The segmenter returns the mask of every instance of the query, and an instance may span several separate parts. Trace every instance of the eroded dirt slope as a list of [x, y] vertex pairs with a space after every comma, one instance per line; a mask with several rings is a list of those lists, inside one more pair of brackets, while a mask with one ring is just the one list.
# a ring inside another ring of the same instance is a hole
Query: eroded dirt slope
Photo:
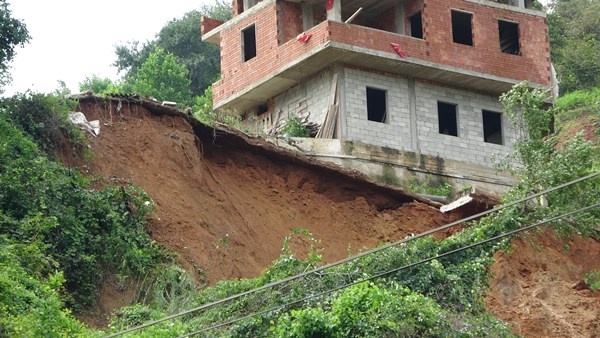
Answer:
[[[319, 164], [299, 155], [280, 150], [260, 140], [212, 129], [191, 120], [179, 112], [144, 102], [123, 99], [119, 111], [118, 102], [89, 98], [81, 100], [81, 109], [89, 119], [101, 119], [101, 136], [89, 140], [93, 157], [86, 168], [101, 181], [140, 186], [153, 197], [158, 209], [149, 224], [153, 239], [181, 255], [181, 262], [202, 282], [213, 283], [222, 279], [257, 276], [278, 256], [284, 239], [296, 227], [307, 228], [322, 243], [324, 260], [329, 262], [347, 257], [349, 249], [354, 252], [444, 224], [465, 215], [462, 211], [446, 216], [413, 195], [369, 183], [359, 174], [340, 171], [332, 165]], [[572, 288], [584, 274], [600, 267], [600, 242], [575, 238], [569, 251], [563, 251], [564, 243], [547, 234], [515, 240], [511, 254], [498, 253], [487, 301], [489, 311], [513, 326], [515, 332], [526, 337], [600, 337], [600, 294]], [[86, 321], [97, 326], [107, 325], [104, 318], [117, 306], [125, 305], [124, 300], [133, 298], [105, 283], [100, 301], [101, 309]], [[300, 247], [308, 242], [299, 240]]]
[[600, 292], [575, 286], [582, 280], [582, 276], [593, 270], [600, 270], [600, 242], [592, 239], [576, 236], [570, 240], [557, 238], [551, 230], [546, 232], [530, 234], [515, 240], [509, 253], [500, 252], [495, 255], [496, 262], [492, 267], [493, 278], [490, 284], [491, 288], [486, 300], [488, 310], [497, 317], [509, 323], [513, 328], [514, 332], [525, 337], [600, 337]]
[[259, 140], [228, 134], [191, 121], [184, 115], [147, 103], [139, 105], [124, 99], [118, 112], [118, 102], [108, 103], [95, 99], [81, 101], [81, 109], [89, 119], [100, 119], [102, 128], [99, 136], [90, 141], [93, 158], [89, 164], [89, 171], [114, 183], [131, 184], [141, 187], [154, 198], [157, 210], [148, 227], [156, 241], [181, 255], [183, 264], [189, 269], [195, 271], [200, 281], [212, 283], [222, 279], [257, 276], [279, 256], [284, 238], [296, 227], [308, 229], [322, 243], [324, 260], [329, 262], [347, 257], [349, 250], [356, 252], [384, 241], [396, 240], [448, 222], [458, 215], [442, 215], [435, 207], [416, 201], [414, 196], [367, 182], [361, 175], [351, 172], [341, 173], [332, 166], [316, 164], [303, 156], [280, 150]]

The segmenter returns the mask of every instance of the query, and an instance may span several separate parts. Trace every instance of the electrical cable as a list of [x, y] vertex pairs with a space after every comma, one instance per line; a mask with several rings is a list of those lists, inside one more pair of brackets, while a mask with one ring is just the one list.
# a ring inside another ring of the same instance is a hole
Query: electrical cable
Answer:
[[375, 248], [341, 260], [292, 276], [243, 292], [215, 301], [184, 311], [155, 320], [115, 333], [105, 336], [105, 338], [111, 338], [120, 336], [127, 333], [139, 330], [170, 320], [186, 315], [211, 308], [220, 304], [263, 290], [282, 284], [346, 263], [368, 255], [382, 251], [392, 247], [412, 241], [449, 228], [481, 217], [524, 202], [529, 200], [598, 176], [600, 172], [596, 172], [560, 185], [545, 190], [525, 197], [520, 199], [480, 213], [437, 227], [407, 238]]
[[557, 216], [515, 230], [480, 241], [464, 247], [459, 248], [428, 258], [390, 270], [376, 274], [372, 276], [339, 286], [332, 289], [315, 294], [281, 305], [257, 312], [206, 328], [178, 337], [180, 338], [190, 337], [208, 331], [230, 325], [236, 322], [270, 312], [277, 311], [302, 302], [315, 298], [323, 296], [348, 287], [379, 278], [422, 264], [469, 249], [481, 245], [531, 229], [544, 224], [548, 223], [600, 206], [600, 202], [596, 202], [595, 204], [585, 207]]

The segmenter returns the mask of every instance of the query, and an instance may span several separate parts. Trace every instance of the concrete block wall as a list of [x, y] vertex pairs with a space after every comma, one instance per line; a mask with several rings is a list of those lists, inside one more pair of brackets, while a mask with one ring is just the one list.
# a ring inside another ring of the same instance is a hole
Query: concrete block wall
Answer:
[[[488, 110], [501, 113], [503, 109], [497, 97], [486, 95], [438, 85], [431, 83], [417, 80], [415, 84], [416, 101], [417, 135], [419, 152], [428, 155], [442, 157], [448, 159], [493, 167], [492, 157], [496, 154], [505, 154], [510, 152], [517, 136], [515, 130], [505, 115], [502, 116], [502, 127], [503, 141], [502, 145], [484, 142], [483, 133], [483, 127], [482, 110]], [[437, 103], [440, 101], [457, 105], [458, 136], [440, 134], [439, 129]]]
[[[351, 141], [358, 141], [377, 146], [418, 153], [451, 160], [493, 167], [493, 155], [510, 153], [517, 137], [517, 133], [506, 117], [502, 116], [503, 145], [484, 142], [482, 110], [487, 110], [501, 113], [503, 109], [497, 97], [463, 90], [416, 79], [414, 83], [414, 108], [410, 105], [411, 82], [406, 78], [389, 74], [383, 74], [345, 67], [344, 72], [344, 102], [343, 106], [346, 125], [344, 139]], [[385, 123], [369, 121], [367, 115], [366, 87], [371, 87], [387, 91], [388, 119]], [[437, 105], [438, 101], [457, 105], [458, 136], [452, 136], [439, 133], [438, 109]], [[411, 124], [411, 115], [416, 121]], [[414, 109], [414, 115], [410, 110]]]
[[330, 69], [324, 71], [289, 89], [285, 92], [275, 97], [274, 100], [273, 119], [279, 118], [280, 124], [284, 124], [291, 115], [302, 116], [309, 114], [309, 120], [322, 126], [330, 103], [331, 83], [334, 72]]
[[[409, 105], [408, 82], [405, 77], [387, 75], [350, 68], [344, 68], [344, 82], [343, 86], [345, 101], [343, 105], [346, 127], [345, 139], [363, 142], [379, 146], [403, 150], [411, 150], [410, 118]], [[366, 87], [371, 87], [387, 91], [387, 102], [388, 106], [386, 123], [368, 121], [367, 110]]]

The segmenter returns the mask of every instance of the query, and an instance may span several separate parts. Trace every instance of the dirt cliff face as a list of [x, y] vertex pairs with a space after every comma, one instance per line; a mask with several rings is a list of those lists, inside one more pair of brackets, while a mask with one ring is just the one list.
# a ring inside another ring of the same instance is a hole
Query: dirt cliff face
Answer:
[[600, 337], [600, 291], [592, 291], [578, 284], [584, 275], [593, 270], [600, 270], [600, 243], [595, 240], [578, 236], [568, 239], [556, 237], [550, 229], [544, 232], [528, 234], [513, 241], [510, 252], [498, 252], [495, 256], [496, 263], [492, 266], [490, 288], [486, 299], [487, 309], [497, 317], [511, 324], [515, 333], [528, 337]]
[[277, 148], [260, 140], [213, 129], [191, 121], [184, 115], [169, 111], [157, 112], [142, 105], [124, 100], [117, 112], [118, 102], [83, 101], [80, 108], [89, 119], [99, 119], [101, 123], [100, 136], [90, 139], [92, 158], [89, 162], [89, 172], [111, 183], [136, 185], [145, 190], [156, 202], [156, 211], [148, 226], [154, 240], [181, 255], [181, 263], [196, 274], [200, 282], [212, 283], [224, 279], [257, 276], [279, 256], [284, 238], [295, 228], [306, 228], [322, 243], [324, 261], [329, 262], [347, 257], [350, 251], [355, 252], [432, 228], [454, 220], [459, 215], [444, 215], [427, 203], [418, 202], [413, 195], [373, 184], [357, 173], [341, 170], [331, 165], [317, 163], [306, 157]]
[[[199, 282], [212, 283], [224, 279], [257, 276], [279, 256], [284, 238], [295, 228], [306, 228], [322, 244], [324, 261], [329, 262], [347, 257], [349, 252], [354, 252], [439, 226], [469, 214], [462, 211], [444, 215], [431, 205], [408, 193], [374, 184], [360, 175], [277, 148], [259, 139], [205, 126], [175, 110], [147, 102], [127, 99], [107, 101], [95, 98], [80, 99], [80, 108], [87, 118], [101, 120], [101, 131], [99, 137], [90, 137], [91, 158], [83, 169], [103, 183], [136, 185], [145, 190], [155, 201], [156, 211], [147, 227], [157, 242], [180, 255], [180, 263], [195, 275]], [[563, 243], [547, 233], [534, 237], [514, 240], [512, 254], [499, 253], [492, 268], [493, 276], [487, 300], [488, 309], [499, 318], [511, 324], [515, 332], [526, 337], [600, 337], [600, 293], [572, 288], [586, 272], [600, 268], [600, 243], [589, 239], [573, 238], [570, 251], [563, 250]], [[96, 320], [123, 304], [124, 295], [105, 283], [99, 305], [100, 313], [93, 316], [92, 324], [103, 325], [107, 323]], [[306, 253], [309, 241], [298, 239], [292, 245], [298, 254]]]

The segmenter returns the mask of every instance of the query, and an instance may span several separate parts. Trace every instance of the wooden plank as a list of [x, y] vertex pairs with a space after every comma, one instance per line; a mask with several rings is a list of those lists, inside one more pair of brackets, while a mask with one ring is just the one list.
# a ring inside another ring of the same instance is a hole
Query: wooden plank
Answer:
[[334, 75], [332, 79], [332, 83], [330, 95], [330, 104], [325, 117], [323, 123], [321, 127], [317, 133], [316, 138], [333, 138], [333, 134], [335, 130], [335, 124], [337, 117], [336, 111], [337, 101], [338, 74], [334, 72]]

